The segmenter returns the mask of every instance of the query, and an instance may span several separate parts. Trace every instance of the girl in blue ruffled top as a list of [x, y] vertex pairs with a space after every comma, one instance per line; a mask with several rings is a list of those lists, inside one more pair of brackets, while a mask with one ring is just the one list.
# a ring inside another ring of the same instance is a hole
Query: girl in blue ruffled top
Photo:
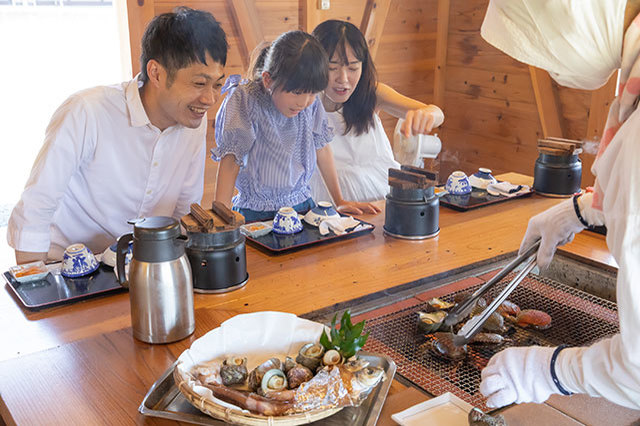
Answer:
[[[242, 213], [247, 221], [271, 219], [280, 207], [291, 206], [300, 213], [316, 206], [310, 195], [309, 181], [317, 166], [338, 209], [345, 213], [359, 214], [380, 212], [373, 204], [345, 201], [342, 197], [329, 143], [333, 137], [322, 103], [316, 95], [327, 87], [328, 80], [328, 59], [324, 50], [315, 38], [301, 31], [291, 31], [283, 34], [259, 54], [249, 74], [250, 81], [242, 81], [239, 75], [231, 75], [222, 90], [228, 92], [217, 114], [215, 126], [216, 147], [212, 151], [213, 160], [220, 161], [214, 198]], [[239, 193], [232, 199], [235, 185]]]

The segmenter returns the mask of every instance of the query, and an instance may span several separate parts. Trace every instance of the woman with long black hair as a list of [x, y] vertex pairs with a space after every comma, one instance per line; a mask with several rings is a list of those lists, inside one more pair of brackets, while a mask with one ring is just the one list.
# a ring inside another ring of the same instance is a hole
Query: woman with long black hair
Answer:
[[[387, 182], [388, 168], [400, 166], [394, 159], [390, 144], [377, 113], [380, 109], [404, 120], [402, 131], [406, 137], [412, 134], [426, 134], [442, 124], [444, 117], [440, 108], [405, 97], [386, 85], [377, 81], [376, 71], [365, 39], [359, 29], [349, 22], [337, 20], [328, 20], [318, 25], [312, 33], [320, 42], [329, 56], [329, 79], [328, 86], [321, 95], [322, 103], [329, 116], [329, 123], [335, 134], [331, 143], [340, 187], [344, 196], [348, 199], [360, 201], [382, 200], [389, 190]], [[312, 197], [316, 200], [329, 200], [329, 193], [321, 177], [316, 172], [311, 181]]]

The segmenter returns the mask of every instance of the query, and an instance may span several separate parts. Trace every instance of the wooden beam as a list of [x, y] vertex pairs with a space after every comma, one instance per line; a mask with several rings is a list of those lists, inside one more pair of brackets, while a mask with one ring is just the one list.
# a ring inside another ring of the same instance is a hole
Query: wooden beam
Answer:
[[155, 6], [154, 0], [127, 0], [127, 11], [129, 27], [129, 38], [131, 53], [132, 74], [135, 75], [140, 72], [141, 39], [148, 24], [154, 16]]
[[241, 54], [244, 66], [248, 69], [251, 54], [255, 47], [264, 41], [264, 37], [258, 15], [254, 0], [227, 0], [228, 6], [232, 12], [232, 16], [235, 22], [239, 32]]
[[317, 6], [317, 0], [299, 0], [299, 7], [300, 13], [299, 22], [299, 26], [301, 30], [306, 32], [311, 33], [316, 26], [320, 23], [320, 15]]
[[551, 81], [551, 78], [547, 72], [541, 69], [529, 65], [530, 74], [539, 116], [543, 132], [543, 137], [563, 137], [563, 132], [561, 124], [561, 114], [556, 94]]
[[375, 60], [375, 58], [390, 7], [391, 0], [367, 0], [360, 29], [364, 35], [369, 47], [370, 53], [373, 60]]
[[450, 0], [438, 0], [437, 21], [436, 51], [435, 56], [434, 85], [434, 104], [443, 108], [444, 104], [445, 83], [446, 69], [448, 34], [450, 6]]
[[603, 135], [605, 125], [611, 103], [615, 97], [617, 83], [618, 81], [618, 72], [615, 72], [604, 86], [592, 92], [589, 113], [586, 138], [589, 140], [598, 139]]

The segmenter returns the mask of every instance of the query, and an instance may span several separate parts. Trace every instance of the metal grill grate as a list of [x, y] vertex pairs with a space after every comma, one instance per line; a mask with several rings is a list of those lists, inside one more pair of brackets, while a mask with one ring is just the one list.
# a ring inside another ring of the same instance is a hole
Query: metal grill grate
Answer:
[[[468, 356], [461, 362], [446, 361], [434, 356], [426, 348], [431, 336], [420, 334], [417, 329], [417, 311], [426, 311], [427, 303], [409, 307], [396, 312], [368, 319], [365, 328], [371, 332], [365, 348], [369, 351], [388, 355], [396, 362], [398, 373], [434, 396], [450, 392], [471, 404], [486, 411], [491, 411], [485, 404], [485, 399], [479, 391], [481, 376], [480, 372], [495, 353], [509, 346], [529, 346], [533, 345], [554, 346], [564, 343], [573, 346], [587, 345], [603, 337], [618, 333], [618, 318], [616, 304], [549, 279], [530, 273], [508, 298], [522, 309], [536, 309], [543, 310], [552, 316], [552, 326], [546, 330], [532, 330], [514, 326], [505, 342], [496, 346], [484, 346], [468, 345]], [[513, 272], [492, 289], [486, 297], [490, 301], [515, 276]], [[452, 301], [457, 293], [471, 293], [480, 285], [443, 296], [441, 300]]]

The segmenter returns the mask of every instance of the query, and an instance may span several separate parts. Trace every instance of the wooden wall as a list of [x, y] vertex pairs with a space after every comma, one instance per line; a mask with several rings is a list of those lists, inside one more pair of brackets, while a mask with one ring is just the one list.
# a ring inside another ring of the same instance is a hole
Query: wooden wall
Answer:
[[[507, 56], [484, 41], [480, 35], [480, 30], [488, 0], [452, 0], [450, 4], [444, 98], [445, 124], [440, 132], [443, 143], [443, 168], [451, 168], [454, 163], [467, 173], [479, 166], [486, 166], [497, 172], [514, 171], [532, 175], [537, 154], [536, 147], [537, 139], [544, 136], [542, 123], [544, 118], [538, 107], [529, 67]], [[551, 121], [556, 120], [562, 134], [551, 134], [547, 135], [581, 140], [588, 139], [598, 140], [606, 119], [606, 111], [614, 95], [615, 77], [600, 91], [590, 92], [559, 87], [551, 81], [548, 88], [542, 88], [543, 100], [554, 101], [558, 117], [545, 117]], [[592, 184], [593, 180], [590, 170], [594, 155], [589, 153], [583, 153], [583, 186]]]
[[[179, 5], [208, 10], [222, 23], [230, 41], [227, 74], [244, 72], [247, 61], [247, 28], [238, 25], [238, 11], [253, 10], [260, 29], [249, 33], [248, 38], [262, 37], [270, 41], [282, 32], [293, 29], [312, 29], [315, 24], [330, 18], [349, 20], [361, 28], [367, 5], [376, 12], [378, 29], [376, 65], [380, 79], [402, 93], [427, 103], [439, 102], [445, 113], [445, 124], [437, 132], [442, 139], [441, 176], [445, 176], [456, 168], [472, 174], [478, 167], [489, 167], [496, 173], [513, 171], [532, 175], [537, 154], [536, 143], [548, 128], [559, 129], [548, 135], [577, 139], [599, 136], [616, 81], [594, 95], [588, 92], [557, 87], [554, 82], [533, 86], [530, 67], [516, 61], [489, 45], [480, 37], [480, 28], [488, 0], [369, 0], [331, 0], [330, 11], [316, 10], [317, 0], [192, 0], [180, 4], [174, 0], [128, 0], [133, 69], [136, 74], [139, 69], [139, 43], [144, 27], [155, 14], [166, 12]], [[589, 170], [593, 155], [583, 154], [583, 185], [593, 183]], [[390, 140], [397, 119], [381, 113]], [[207, 187], [212, 189], [212, 172], [208, 171]], [[208, 135], [208, 144], [213, 145], [213, 130]], [[208, 114], [212, 120], [215, 115], [215, 111]], [[549, 114], [549, 104], [555, 113]]]

